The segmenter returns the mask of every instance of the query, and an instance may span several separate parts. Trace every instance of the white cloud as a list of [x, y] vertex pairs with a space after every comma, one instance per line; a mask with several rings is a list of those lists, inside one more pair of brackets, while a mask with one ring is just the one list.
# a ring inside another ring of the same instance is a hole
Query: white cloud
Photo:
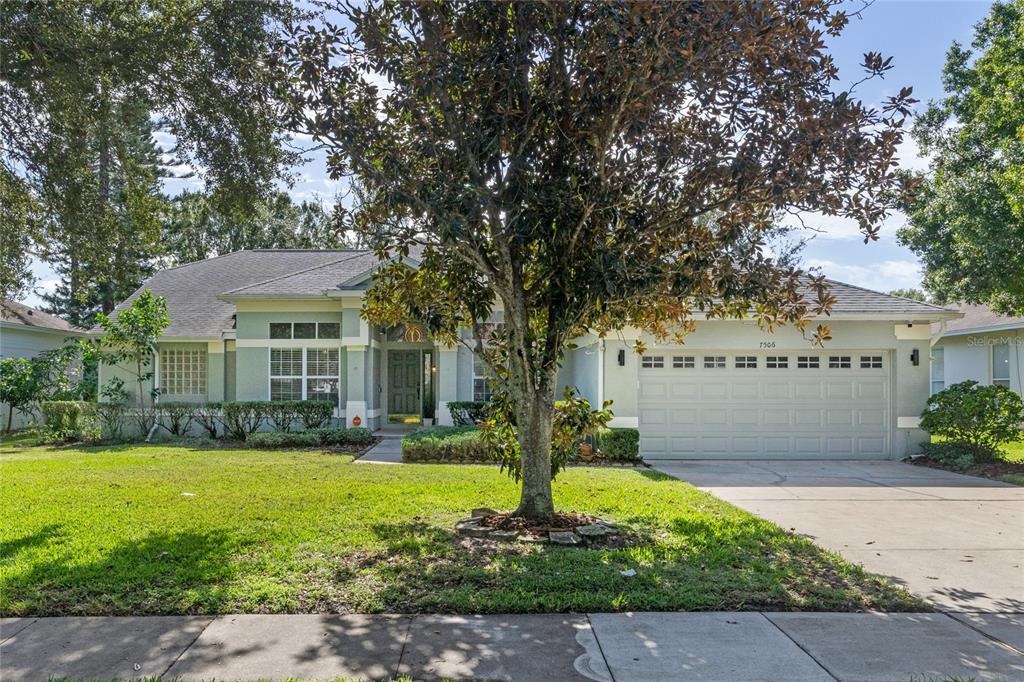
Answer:
[[[796, 217], [790, 216], [783, 220], [783, 224], [799, 231], [800, 235], [809, 239], [839, 241], [863, 240], [864, 236], [855, 220], [842, 217], [825, 215], [818, 213], [805, 212], [801, 214], [803, 225]], [[881, 239], [894, 239], [898, 229], [906, 223], [906, 215], [899, 211], [892, 211], [886, 219], [881, 222], [879, 235]]]
[[910, 260], [889, 260], [880, 262], [872, 266], [846, 265], [829, 260], [819, 259], [807, 259], [806, 266], [810, 268], [818, 268], [824, 276], [834, 280], [878, 291], [886, 292], [899, 288], [920, 288], [922, 275], [920, 264]]

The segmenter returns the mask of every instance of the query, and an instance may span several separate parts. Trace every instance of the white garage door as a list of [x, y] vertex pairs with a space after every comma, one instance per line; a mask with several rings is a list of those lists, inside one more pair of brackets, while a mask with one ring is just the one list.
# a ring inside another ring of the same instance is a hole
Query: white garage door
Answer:
[[726, 352], [667, 351], [652, 351], [640, 359], [638, 404], [641, 454], [648, 459], [751, 458], [877, 458], [889, 455], [890, 385], [888, 352], [878, 350], [808, 353], [783, 352], [739, 354]]

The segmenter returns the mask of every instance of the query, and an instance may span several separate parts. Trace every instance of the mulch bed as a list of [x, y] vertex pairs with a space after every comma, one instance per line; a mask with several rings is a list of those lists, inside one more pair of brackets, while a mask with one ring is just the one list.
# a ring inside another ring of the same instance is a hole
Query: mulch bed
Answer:
[[512, 530], [537, 535], [553, 531], [570, 531], [579, 526], [598, 524], [601, 520], [593, 516], [577, 514], [556, 513], [555, 517], [546, 523], [538, 523], [519, 517], [515, 517], [508, 513], [497, 513], [480, 518], [480, 525], [501, 530]]
[[976, 463], [964, 470], [957, 470], [941, 464], [925, 457], [919, 457], [909, 460], [913, 464], [926, 467], [997, 480], [1008, 474], [1024, 475], [1024, 463], [1020, 462], [994, 461]]

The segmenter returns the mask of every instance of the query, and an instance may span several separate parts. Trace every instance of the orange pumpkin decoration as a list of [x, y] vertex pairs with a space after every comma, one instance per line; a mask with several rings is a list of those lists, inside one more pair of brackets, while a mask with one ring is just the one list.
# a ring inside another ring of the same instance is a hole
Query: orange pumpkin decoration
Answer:
[[357, 415], [353, 417], [352, 422], [352, 426], [356, 427], [360, 426], [362, 422], [361, 417]]

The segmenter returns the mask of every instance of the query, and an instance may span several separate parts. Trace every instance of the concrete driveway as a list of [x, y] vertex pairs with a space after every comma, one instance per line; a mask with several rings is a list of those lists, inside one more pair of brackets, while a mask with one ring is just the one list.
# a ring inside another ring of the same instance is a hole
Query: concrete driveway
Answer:
[[1024, 612], [1024, 487], [892, 461], [653, 461], [655, 469], [687, 481], [768, 520], [807, 537], [875, 573], [890, 577], [943, 610], [969, 612]]

